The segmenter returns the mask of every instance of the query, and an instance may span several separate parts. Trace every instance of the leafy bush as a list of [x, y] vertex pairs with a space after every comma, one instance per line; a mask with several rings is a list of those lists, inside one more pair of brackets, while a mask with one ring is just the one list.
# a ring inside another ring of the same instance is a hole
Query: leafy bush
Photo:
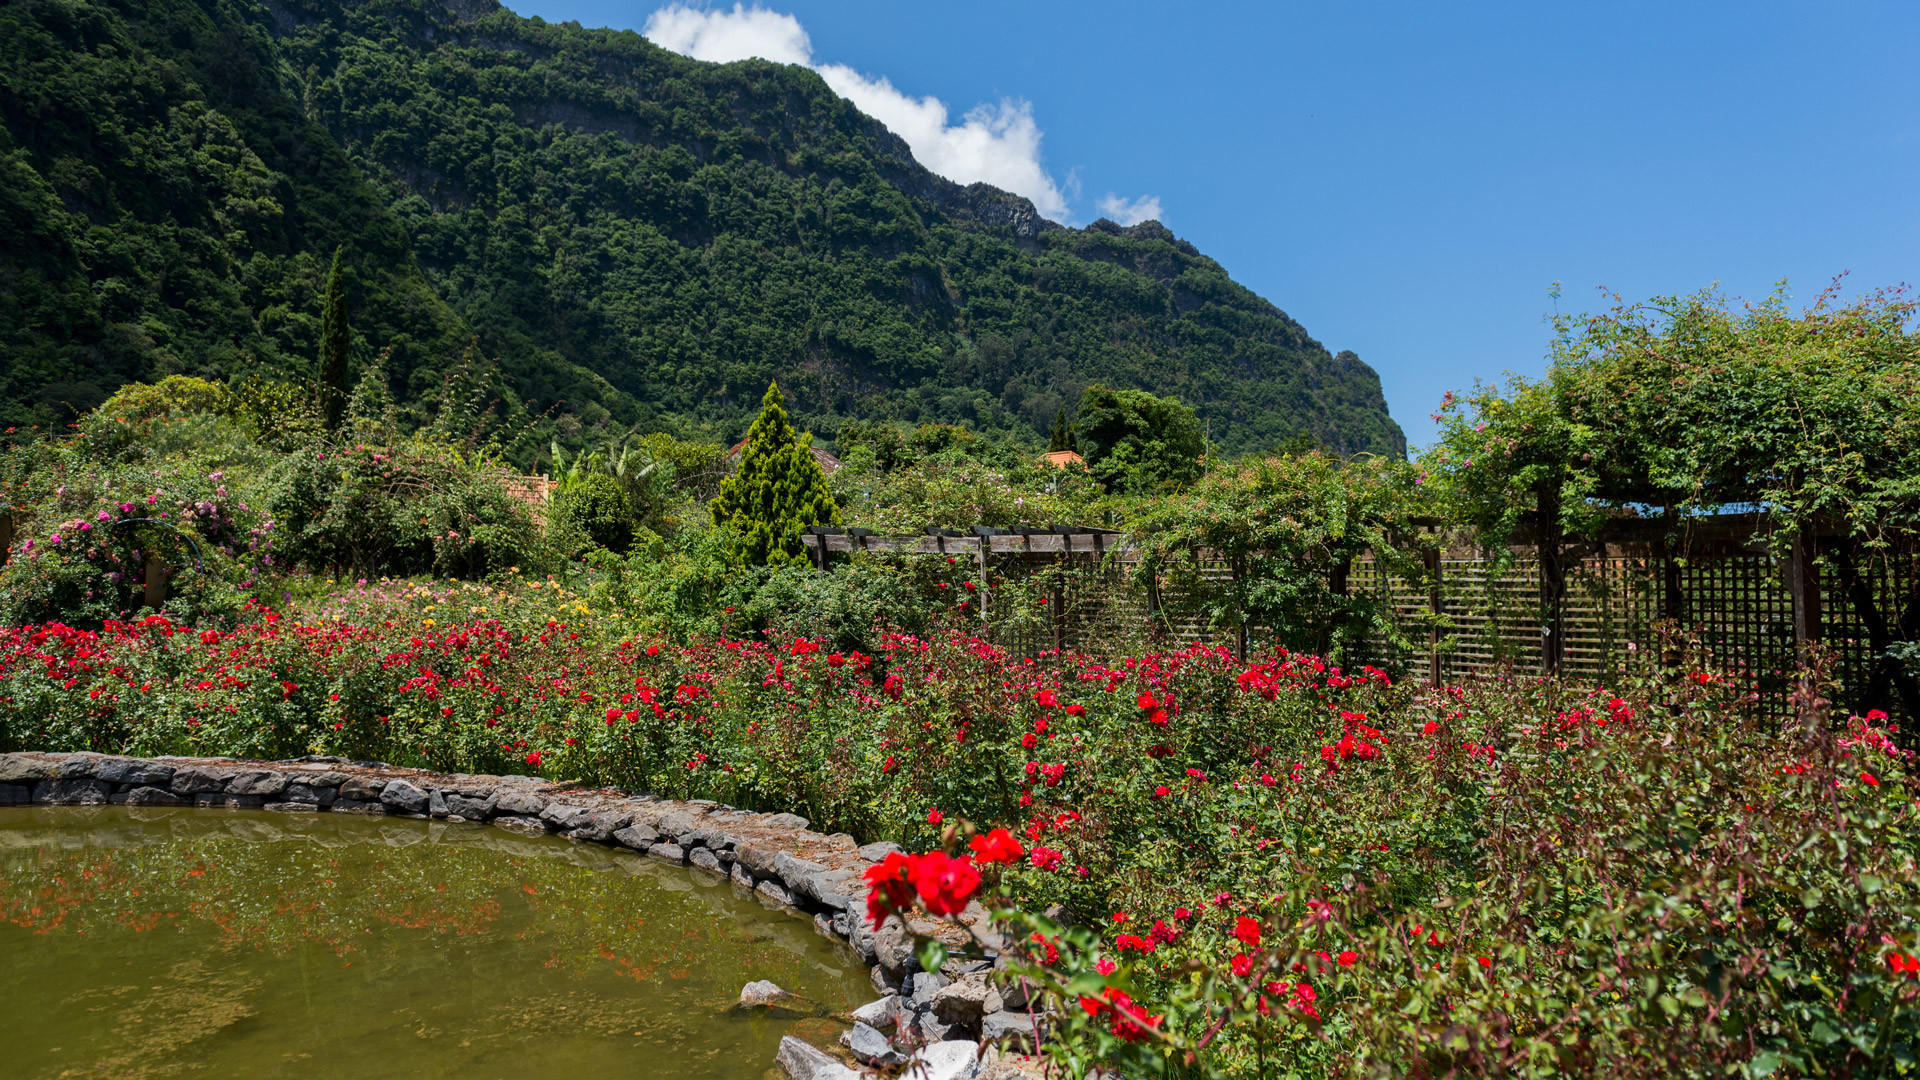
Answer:
[[264, 479], [266, 506], [282, 527], [280, 556], [306, 566], [349, 571], [362, 578], [430, 573], [456, 577], [479, 577], [543, 558], [541, 542], [526, 508], [506, 492], [499, 467], [425, 434], [384, 446], [314, 443], [276, 463]]
[[636, 510], [633, 502], [617, 479], [604, 473], [583, 476], [575, 483], [564, 487], [555, 495], [549, 512], [555, 525], [577, 529], [598, 546], [617, 553], [625, 553], [632, 544], [635, 533]]

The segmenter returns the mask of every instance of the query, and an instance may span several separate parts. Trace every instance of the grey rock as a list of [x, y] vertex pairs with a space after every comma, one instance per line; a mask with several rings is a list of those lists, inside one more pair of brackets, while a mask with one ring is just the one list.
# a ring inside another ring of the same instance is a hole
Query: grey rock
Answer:
[[278, 795], [288, 787], [288, 779], [284, 774], [270, 771], [248, 771], [239, 773], [230, 779], [226, 789], [229, 793], [237, 795], [256, 795], [264, 797]]
[[903, 977], [899, 972], [891, 971], [879, 965], [875, 965], [870, 968], [870, 980], [877, 993], [898, 995], [903, 987]]
[[483, 821], [492, 816], [495, 810], [497, 799], [491, 792], [484, 797], [476, 797], [463, 793], [459, 794], [447, 793], [446, 798], [447, 812], [451, 815], [456, 815], [472, 821]]
[[263, 805], [262, 809], [273, 812], [292, 813], [318, 813], [320, 808], [317, 804], [306, 802], [270, 802]]
[[1029, 1047], [1033, 1045], [1035, 1030], [1032, 1017], [1024, 1013], [1003, 1011], [984, 1014], [981, 1024], [981, 1036], [984, 1042], [995, 1043], [1005, 1041], [1019, 1047]]
[[812, 920], [814, 930], [819, 936], [838, 939], [833, 928], [832, 919], [824, 913], [815, 913]]
[[428, 812], [432, 817], [441, 818], [448, 816], [449, 812], [448, 806], [443, 790], [436, 787], [429, 790]]
[[94, 754], [72, 754], [59, 764], [54, 775], [55, 779], [69, 780], [90, 779], [95, 777], [98, 764], [102, 758]]
[[851, 910], [843, 914], [847, 921], [844, 934], [849, 943], [865, 963], [871, 966], [877, 964], [876, 936], [863, 912]]
[[32, 802], [32, 789], [26, 785], [20, 784], [0, 784], [0, 805], [24, 805]]
[[393, 779], [382, 788], [379, 798], [381, 803], [398, 812], [418, 814], [425, 811], [429, 803], [429, 797], [423, 789], [405, 780]]
[[772, 879], [760, 880], [754, 887], [756, 895], [779, 906], [791, 907], [795, 905], [795, 899], [791, 892], [780, 883]]
[[337, 800], [337, 787], [316, 787], [303, 783], [290, 783], [282, 795], [283, 800], [293, 802], [302, 802], [315, 804], [322, 807], [329, 807]]
[[676, 844], [666, 843], [657, 843], [647, 851], [647, 855], [651, 858], [678, 865], [685, 862], [686, 857], [683, 849]]
[[774, 857], [772, 865], [773, 874], [789, 884], [789, 886], [799, 892], [799, 882], [810, 875], [829, 869], [823, 864], [799, 858], [789, 852], [783, 851]]
[[979, 1049], [974, 1043], [963, 1041], [938, 1041], [917, 1050], [908, 1061], [907, 1070], [916, 1080], [966, 1080], [977, 1075], [979, 1064]]
[[658, 841], [658, 833], [650, 827], [642, 824], [635, 824], [613, 832], [612, 838], [626, 847], [645, 852]]
[[163, 788], [152, 786], [138, 786], [114, 798], [127, 805], [142, 806], [183, 806], [188, 804], [187, 799]]
[[858, 1023], [862, 1023], [882, 1031], [890, 1029], [896, 1025], [902, 1001], [897, 995], [889, 994], [852, 1011], [850, 1015]]
[[664, 814], [657, 820], [655, 827], [664, 835], [676, 837], [691, 834], [696, 828], [703, 815], [695, 811], [677, 810]]
[[504, 788], [495, 795], [495, 812], [504, 815], [537, 817], [547, 805], [547, 800], [536, 794], [522, 789]]
[[950, 986], [950, 980], [941, 974], [921, 971], [913, 976], [911, 986], [911, 996], [916, 1011], [930, 1007], [936, 994]]
[[829, 834], [824, 842], [832, 849], [847, 851], [857, 851], [859, 845], [856, 840], [851, 834], [843, 833]]
[[[962, 1041], [971, 1053], [975, 1048], [971, 1040], [971, 1033], [966, 1026], [946, 1019], [931, 1011], [916, 1014], [915, 1027], [925, 1044], [938, 1044], [943, 1042]], [[972, 1076], [971, 1072], [958, 1075]]]
[[209, 792], [224, 791], [228, 782], [237, 770], [206, 767], [190, 767], [177, 769], [171, 781], [171, 788], [175, 793], [185, 795]]
[[[931, 1005], [943, 1018], [962, 1023], [976, 1023], [984, 1012], [989, 988], [983, 980], [964, 979], [941, 988], [931, 995]], [[921, 977], [916, 976], [916, 1000], [918, 1000], [919, 981]]]
[[861, 878], [850, 870], [826, 869], [805, 875], [792, 883], [796, 892], [806, 895], [831, 908], [842, 911], [858, 907], [864, 902], [866, 888]]
[[757, 980], [747, 984], [742, 988], [739, 998], [739, 1004], [750, 1007], [784, 1003], [793, 999], [793, 995], [769, 980]]
[[793, 1036], [782, 1036], [775, 1060], [792, 1080], [861, 1080], [860, 1074], [824, 1052]]
[[914, 939], [902, 927], [898, 918], [889, 918], [873, 936], [872, 945], [877, 963], [893, 972], [903, 973], [918, 962], [914, 958]]
[[882, 841], [860, 846], [857, 850], [857, 854], [863, 859], [869, 862], [879, 862], [885, 859], [887, 855], [902, 851], [901, 847], [896, 843], [888, 841]]
[[786, 853], [774, 840], [756, 839], [738, 845], [735, 850], [737, 859], [755, 878], [767, 878], [776, 876], [774, 862], [777, 857]]
[[0, 755], [0, 783], [29, 783], [55, 778], [60, 762], [31, 759], [21, 754]]
[[116, 784], [170, 786], [176, 767], [146, 760], [127, 758], [106, 758], [100, 762], [96, 774], [99, 779]]
[[730, 877], [735, 884], [748, 889], [753, 889], [756, 880], [740, 864], [736, 863], [732, 866]]
[[329, 770], [316, 773], [299, 775], [298, 781], [316, 789], [325, 788], [337, 789], [352, 779], [351, 775]]
[[718, 858], [713, 852], [706, 848], [694, 848], [688, 855], [689, 863], [701, 869], [718, 875], [725, 876], [726, 872], [720, 865]]
[[547, 830], [546, 825], [538, 817], [527, 815], [509, 815], [498, 815], [490, 821], [493, 825], [516, 832], [533, 835], [544, 835]]
[[905, 1055], [896, 1050], [887, 1036], [866, 1023], [857, 1021], [847, 1037], [847, 1044], [857, 1059], [866, 1064], [887, 1067], [904, 1064], [907, 1059]]
[[340, 799], [364, 802], [378, 802], [382, 792], [388, 784], [388, 779], [380, 777], [353, 777], [340, 785], [339, 794]]
[[55, 779], [40, 782], [34, 790], [33, 801], [58, 805], [107, 805], [113, 792], [112, 785], [96, 779]]
[[808, 819], [789, 813], [773, 814], [762, 819], [762, 824], [772, 828], [804, 830], [811, 824]]
[[553, 802], [541, 810], [538, 816], [559, 831], [566, 831], [581, 826], [591, 815], [591, 811], [583, 807]]
[[381, 802], [347, 797], [342, 796], [335, 799], [330, 808], [331, 812], [340, 813], [374, 815], [382, 815], [386, 813], [386, 807]]
[[717, 858], [722, 865], [731, 867], [735, 863], [736, 859], [735, 853], [731, 850], [722, 848], [717, 851]]

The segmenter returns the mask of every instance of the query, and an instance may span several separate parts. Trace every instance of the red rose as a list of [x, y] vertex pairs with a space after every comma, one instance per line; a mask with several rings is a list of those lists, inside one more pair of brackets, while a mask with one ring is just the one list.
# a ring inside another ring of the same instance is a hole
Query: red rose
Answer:
[[877, 932], [891, 913], [909, 911], [913, 898], [913, 889], [908, 879], [911, 872], [911, 862], [907, 856], [897, 851], [891, 853], [881, 862], [869, 867], [863, 875], [870, 888], [867, 906], [869, 922]]
[[958, 915], [980, 886], [980, 874], [968, 860], [950, 858], [944, 852], [935, 851], [914, 857], [912, 864], [913, 883], [925, 907], [934, 915]]
[[976, 862], [983, 865], [998, 863], [1014, 864], [1025, 854], [1024, 849], [1005, 828], [997, 828], [982, 836], [975, 836], [970, 842], [969, 847], [974, 853]]

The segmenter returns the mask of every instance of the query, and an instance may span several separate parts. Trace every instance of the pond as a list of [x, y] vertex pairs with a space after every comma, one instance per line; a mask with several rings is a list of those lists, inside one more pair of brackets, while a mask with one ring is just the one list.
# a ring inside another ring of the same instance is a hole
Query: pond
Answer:
[[[784, 1033], [829, 1040], [839, 1028], [817, 1014], [842, 1011], [872, 996], [864, 966], [801, 920], [764, 908], [716, 878], [621, 851], [469, 824], [321, 815], [124, 808], [0, 808], [0, 1038], [7, 1077], [399, 1077], [516, 1080], [651, 1077], [761, 1080]], [[745, 982], [767, 978], [811, 1003], [793, 1016], [750, 1015], [733, 1007]]]

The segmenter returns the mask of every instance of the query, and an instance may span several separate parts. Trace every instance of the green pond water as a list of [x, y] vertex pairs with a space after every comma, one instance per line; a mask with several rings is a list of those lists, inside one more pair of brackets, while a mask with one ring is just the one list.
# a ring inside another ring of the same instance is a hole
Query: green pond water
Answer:
[[770, 911], [707, 875], [603, 847], [519, 836], [481, 825], [337, 816], [127, 808], [0, 808], [0, 1077], [138, 1077], [458, 1078], [464, 1080], [642, 1077], [762, 1080], [785, 1033], [827, 1041], [840, 1029], [825, 1017], [746, 1015], [731, 1008], [746, 981], [768, 978], [828, 1013], [872, 997], [864, 967], [801, 920]]

